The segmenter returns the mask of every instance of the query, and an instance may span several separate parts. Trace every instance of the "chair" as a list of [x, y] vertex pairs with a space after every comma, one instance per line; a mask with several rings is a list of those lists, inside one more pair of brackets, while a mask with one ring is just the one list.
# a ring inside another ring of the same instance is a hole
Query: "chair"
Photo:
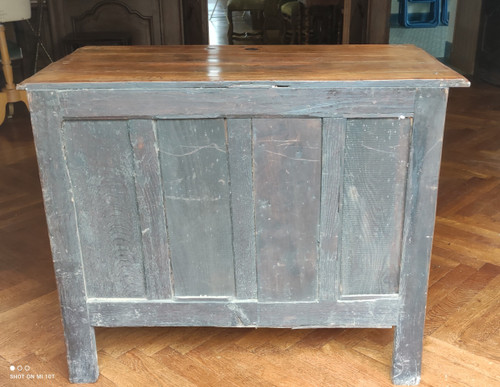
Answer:
[[11, 52], [9, 52], [9, 47], [6, 39], [4, 23], [9, 22], [29, 19], [31, 16], [31, 6], [29, 0], [13, 1], [2, 0], [0, 3], [0, 55], [2, 62], [2, 68], [5, 80], [5, 86], [0, 92], [0, 124], [2, 124], [5, 118], [5, 111], [7, 105], [9, 110], [9, 116], [13, 115], [13, 103], [23, 101], [28, 107], [27, 95], [25, 91], [16, 90], [14, 82], [11, 60], [11, 53], [15, 55], [22, 55], [21, 51], [17, 52], [11, 48]]
[[281, 37], [282, 43], [297, 44], [301, 42], [300, 10], [301, 4], [299, 1], [295, 1], [283, 0], [285, 1], [280, 1], [279, 6], [283, 24], [282, 29], [282, 35]]
[[[227, 4], [227, 17], [229, 25], [228, 28], [228, 43], [233, 45], [233, 40], [237, 40], [256, 39], [263, 43], [265, 39], [265, 21], [264, 16], [265, 0], [229, 0]], [[256, 15], [259, 20], [260, 25], [257, 31], [252, 30], [244, 32], [234, 32], [233, 15], [232, 17], [233, 12], [244, 12], [249, 11]]]
[[[15, 43], [7, 40], [7, 49], [11, 67], [19, 67], [22, 77], [24, 78], [23, 56], [21, 47]], [[7, 117], [10, 118], [14, 115], [14, 107], [13, 103], [18, 101], [8, 101], [7, 104], [8, 110]], [[7, 79], [3, 73], [3, 80], [6, 84], [8, 83]], [[3, 64], [1, 58], [0, 60], [0, 64]], [[24, 99], [24, 94], [23, 96], [21, 92], [21, 95]]]

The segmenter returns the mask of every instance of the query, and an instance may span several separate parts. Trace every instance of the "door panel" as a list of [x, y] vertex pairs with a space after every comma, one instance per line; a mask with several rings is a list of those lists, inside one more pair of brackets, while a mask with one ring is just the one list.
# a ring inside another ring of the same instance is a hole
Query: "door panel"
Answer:
[[301, 301], [317, 299], [317, 266], [318, 256], [321, 165], [321, 119], [286, 119], [253, 119], [254, 141], [254, 171], [256, 240], [259, 300]]
[[403, 229], [404, 209], [411, 123], [411, 119], [352, 119], [347, 121], [344, 156], [344, 171], [342, 209], [341, 266], [342, 295], [393, 294], [398, 292], [401, 251], [401, 240]]
[[175, 295], [191, 297], [220, 296], [234, 297], [235, 292], [234, 265], [232, 243], [231, 217], [229, 204], [230, 188], [225, 124], [223, 119], [216, 120], [159, 120], [157, 124], [160, 163], [171, 254], [174, 287]]

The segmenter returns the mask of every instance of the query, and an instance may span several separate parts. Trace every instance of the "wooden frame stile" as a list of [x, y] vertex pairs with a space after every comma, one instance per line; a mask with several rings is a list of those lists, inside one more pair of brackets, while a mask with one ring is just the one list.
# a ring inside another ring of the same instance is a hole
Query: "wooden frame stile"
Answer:
[[172, 298], [171, 261], [166, 231], [166, 213], [163, 203], [163, 194], [161, 186], [161, 175], [158, 154], [156, 121], [138, 120], [129, 120], [129, 129], [130, 141], [134, 155], [135, 177], [135, 185], [141, 226], [142, 242], [147, 299], [151, 300], [158, 299], [168, 299]]
[[67, 356], [70, 379], [71, 383], [80, 383], [98, 380], [99, 372], [94, 328], [89, 315], [83, 265], [81, 253], [77, 220], [71, 182], [67, 168], [61, 135], [63, 119], [61, 115], [59, 95], [54, 91], [38, 91], [31, 94], [30, 109], [44, 200], [48, 226], [50, 231], [50, 241], [61, 307], [67, 352]]
[[413, 127], [407, 194], [405, 210], [409, 215], [405, 217], [399, 298], [400, 302], [398, 322], [395, 330], [392, 375], [393, 383], [399, 385], [417, 385], [420, 381], [424, 325], [427, 295], [427, 291], [437, 198], [437, 193], [444, 128], [445, 113], [448, 95], [448, 88], [436, 88], [434, 89], [418, 89], [415, 101], [415, 115]]
[[340, 282], [340, 263], [338, 252], [341, 229], [341, 203], [340, 196], [342, 191], [343, 159], [346, 119], [339, 117], [335, 118], [323, 118], [322, 155], [321, 207], [320, 222], [320, 238], [318, 292], [319, 300], [338, 300], [341, 293]]
[[253, 156], [253, 148], [252, 144], [253, 132], [250, 119], [238, 118], [225, 119], [229, 162], [229, 178], [232, 189], [230, 194], [233, 241], [234, 267], [235, 271], [235, 295], [236, 299], [257, 300], [257, 273], [255, 240], [253, 236], [255, 232], [255, 221], [253, 208], [254, 197], [252, 160]]

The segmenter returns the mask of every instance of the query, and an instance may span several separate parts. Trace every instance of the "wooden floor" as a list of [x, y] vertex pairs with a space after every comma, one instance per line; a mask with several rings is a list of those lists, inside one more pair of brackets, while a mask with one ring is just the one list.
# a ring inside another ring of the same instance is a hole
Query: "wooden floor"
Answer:
[[[433, 252], [424, 345], [422, 386], [500, 386], [500, 88], [474, 82], [472, 89], [456, 89], [451, 91], [444, 145], [443, 164], [439, 190], [438, 214]], [[101, 374], [97, 386], [389, 386], [393, 331], [369, 329], [317, 329], [313, 330], [182, 328], [115, 328], [96, 330]], [[49, 385], [68, 385], [64, 342], [30, 125], [27, 112], [18, 107], [15, 117], [0, 126], [0, 386]]]

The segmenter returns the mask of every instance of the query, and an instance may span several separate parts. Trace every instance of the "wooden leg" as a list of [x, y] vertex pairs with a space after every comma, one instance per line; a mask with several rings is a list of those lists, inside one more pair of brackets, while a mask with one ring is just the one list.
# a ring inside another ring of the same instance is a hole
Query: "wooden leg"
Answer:
[[415, 106], [415, 117], [413, 125], [412, 145], [408, 175], [408, 181], [405, 210], [412, 221], [405, 224], [404, 229], [403, 250], [401, 266], [400, 293], [401, 305], [395, 333], [392, 376], [394, 385], [417, 385], [420, 377], [427, 290], [434, 225], [441, 154], [441, 143], [443, 138], [444, 122], [448, 89], [422, 89], [417, 92]]
[[4, 92], [0, 92], [0, 125], [2, 124], [5, 118], [6, 108], [8, 101], [7, 94]]
[[424, 321], [423, 320], [414, 326], [415, 320], [413, 320], [409, 323], [397, 326], [395, 330], [394, 347], [392, 369], [392, 382], [396, 385], [418, 385], [420, 381], [422, 356], [422, 350], [423, 346], [422, 341]]
[[14, 113], [14, 108], [13, 103], [23, 101], [29, 108], [26, 91], [20, 91], [16, 90], [13, 78], [13, 74], [5, 34], [5, 27], [0, 23], [0, 52], [2, 60], [2, 68], [4, 75], [6, 84], [4, 89], [0, 93], [0, 125], [4, 122], [6, 107], [7, 105], [9, 110], [8, 118], [12, 117]]
[[8, 103], [7, 108], [8, 112], [7, 116], [9, 119], [13, 117], [14, 113], [14, 104], [12, 103]]
[[29, 104], [26, 91], [22, 90], [5, 90], [0, 93], [0, 126], [4, 122], [6, 115], [6, 110], [8, 109], [7, 117], [11, 119], [14, 114], [14, 102], [23, 102], [29, 110]]
[[29, 110], [29, 104], [27, 94], [28, 93], [24, 90], [20, 90], [18, 91], [19, 101], [25, 102], [24, 103]]
[[67, 315], [72, 313], [70, 312], [65, 313], [63, 307], [63, 317], [65, 328], [65, 335], [67, 351], [67, 358], [70, 383], [94, 383], [99, 378], [99, 373], [94, 328], [82, 321], [68, 321]]

